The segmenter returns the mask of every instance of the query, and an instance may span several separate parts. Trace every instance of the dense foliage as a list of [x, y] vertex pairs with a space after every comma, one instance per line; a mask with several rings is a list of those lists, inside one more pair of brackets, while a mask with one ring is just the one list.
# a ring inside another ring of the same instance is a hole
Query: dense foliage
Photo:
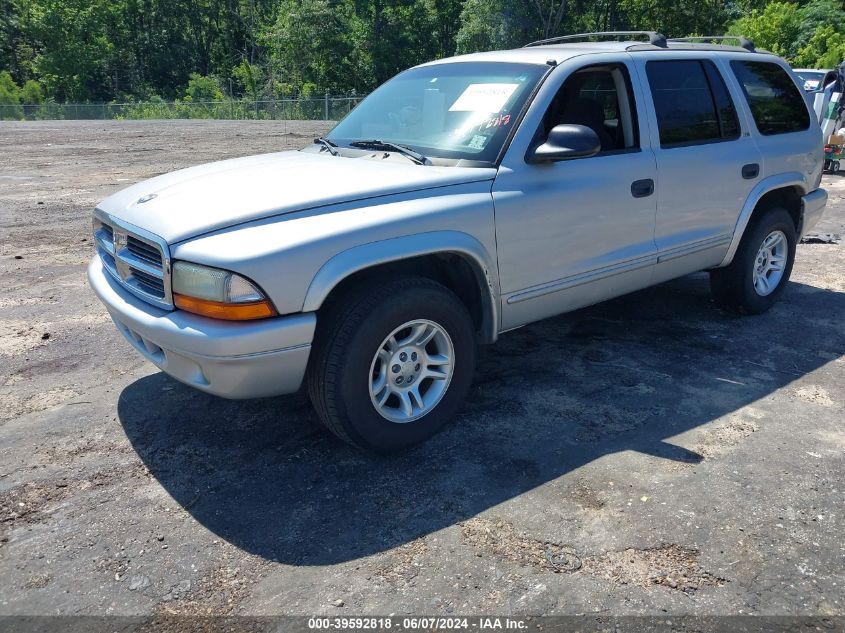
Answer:
[[833, 67], [845, 58], [845, 13], [841, 2], [834, 0], [792, 2], [757, 0], [475, 0], [0, 0], [0, 104], [31, 104], [46, 100], [104, 102], [145, 100], [218, 101], [230, 97], [256, 99], [331, 94], [365, 93], [404, 68], [424, 61], [463, 52], [518, 46], [535, 39], [579, 31], [653, 29], [670, 36], [729, 33], [749, 35], [755, 42], [803, 66]]

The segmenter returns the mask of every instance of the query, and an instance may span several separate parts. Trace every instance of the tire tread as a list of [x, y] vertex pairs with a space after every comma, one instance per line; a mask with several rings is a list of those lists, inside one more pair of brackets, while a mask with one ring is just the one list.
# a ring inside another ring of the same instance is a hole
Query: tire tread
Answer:
[[[318, 327], [315, 337], [316, 343], [306, 379], [308, 394], [321, 421], [330, 431], [342, 440], [358, 448], [366, 450], [370, 448], [354, 437], [344, 424], [338, 401], [341, 361], [349, 341], [367, 317], [372, 314], [378, 305], [401, 292], [418, 291], [429, 289], [450, 292], [441, 284], [425, 277], [406, 277], [359, 284], [349, 288], [341, 299], [327, 308], [325, 316], [318, 320]], [[324, 320], [322, 327], [319, 320]]]
[[[731, 264], [725, 267], [710, 271], [710, 283], [713, 300], [723, 309], [745, 315], [763, 313], [777, 300], [789, 279], [794, 258], [796, 235], [792, 218], [784, 208], [773, 206], [754, 217], [746, 228]], [[748, 267], [752, 264], [750, 258], [756, 257], [756, 234], [763, 227], [772, 227], [781, 223], [792, 230], [787, 232], [787, 239], [790, 243], [786, 270], [778, 288], [762, 300], [758, 295], [750, 296], [745, 284]]]

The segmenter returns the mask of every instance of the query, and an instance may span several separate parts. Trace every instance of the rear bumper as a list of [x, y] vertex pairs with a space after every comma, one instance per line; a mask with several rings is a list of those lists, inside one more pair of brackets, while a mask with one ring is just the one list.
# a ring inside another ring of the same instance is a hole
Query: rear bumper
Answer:
[[198, 316], [180, 310], [166, 311], [141, 301], [125, 290], [105, 271], [99, 256], [95, 256], [88, 268], [88, 277], [91, 287], [106, 307], [119, 330], [131, 345], [148, 360], [173, 377], [195, 388], [226, 398], [249, 398], [287, 394], [298, 390], [306, 369], [317, 317], [311, 313], [245, 322], [227, 322]]
[[828, 198], [826, 190], [819, 188], [802, 197], [802, 210], [801, 237], [814, 227], [823, 214]]

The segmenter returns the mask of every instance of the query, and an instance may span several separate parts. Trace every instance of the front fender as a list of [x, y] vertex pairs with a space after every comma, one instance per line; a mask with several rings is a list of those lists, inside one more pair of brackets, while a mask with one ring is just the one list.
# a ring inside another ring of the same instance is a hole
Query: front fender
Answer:
[[727, 266], [731, 263], [753, 212], [761, 198], [766, 194], [777, 189], [789, 187], [796, 187], [800, 189], [802, 195], [806, 194], [809, 188], [806, 177], [799, 172], [786, 172], [762, 179], [750, 193], [740, 213], [734, 230], [733, 237], [727, 252], [719, 267]]
[[[170, 249], [173, 258], [235, 271], [258, 284], [273, 302], [281, 315], [316, 309], [338, 282], [350, 274], [369, 266], [437, 252], [454, 252], [471, 264], [487, 304], [490, 330], [499, 325], [499, 285], [495, 254], [496, 245], [494, 212], [489, 180], [347, 203], [299, 212], [232, 227], [175, 245]], [[484, 327], [484, 339], [496, 338]]]
[[482, 302], [484, 309], [484, 339], [492, 342], [496, 339], [499, 329], [499, 289], [495, 263], [487, 249], [474, 236], [458, 231], [444, 230], [397, 237], [355, 246], [332, 257], [318, 271], [309, 285], [303, 307], [303, 312], [312, 312], [318, 309], [337, 285], [354, 273], [376, 266], [420, 256], [442, 253], [452, 253], [463, 257], [471, 266], [482, 294]]

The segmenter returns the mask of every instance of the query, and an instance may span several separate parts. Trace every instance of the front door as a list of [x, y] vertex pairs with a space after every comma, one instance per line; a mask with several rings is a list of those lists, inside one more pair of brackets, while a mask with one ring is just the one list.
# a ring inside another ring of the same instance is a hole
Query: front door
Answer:
[[[538, 93], [506, 155], [493, 186], [504, 330], [583, 306], [649, 285], [656, 256], [654, 237], [657, 177], [646, 121], [637, 105], [642, 95], [628, 54], [610, 55], [605, 63], [582, 66], [573, 59], [557, 68]], [[592, 127], [601, 142], [601, 152], [595, 156], [551, 163], [528, 164], [525, 153], [544, 140], [553, 126], [566, 123]]]

